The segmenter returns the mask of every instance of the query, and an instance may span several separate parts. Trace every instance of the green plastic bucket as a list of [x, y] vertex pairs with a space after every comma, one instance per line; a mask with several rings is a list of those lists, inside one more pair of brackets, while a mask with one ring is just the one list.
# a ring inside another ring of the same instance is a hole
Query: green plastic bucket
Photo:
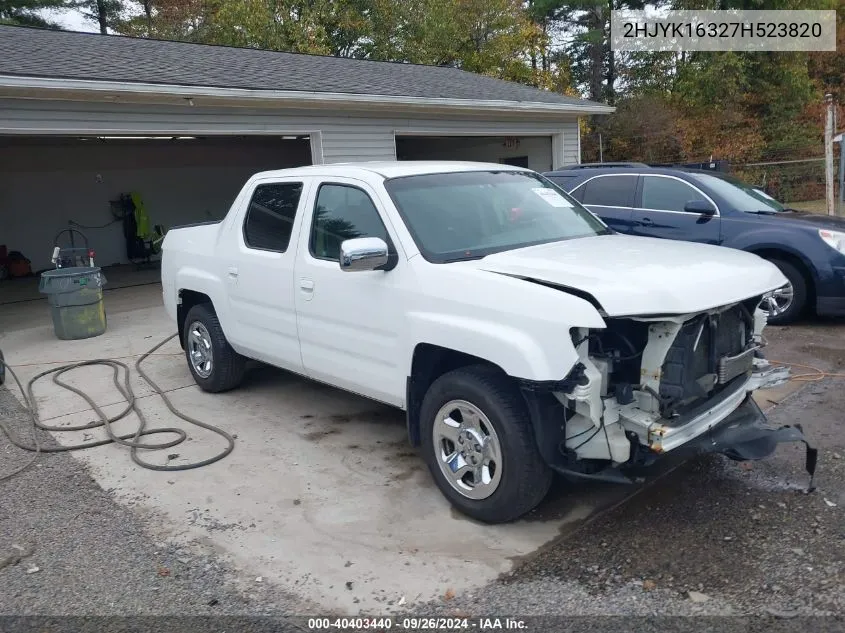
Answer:
[[105, 277], [99, 267], [69, 267], [46, 271], [40, 277], [39, 291], [47, 296], [51, 309], [51, 314], [55, 333], [58, 338], [64, 340], [73, 340], [89, 338], [101, 335], [106, 331], [107, 321], [104, 307], [102, 289], [106, 282]]

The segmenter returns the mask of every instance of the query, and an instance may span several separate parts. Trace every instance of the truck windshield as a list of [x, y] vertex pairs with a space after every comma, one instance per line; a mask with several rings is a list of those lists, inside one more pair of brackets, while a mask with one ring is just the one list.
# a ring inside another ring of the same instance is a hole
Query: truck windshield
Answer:
[[551, 242], [607, 234], [611, 232], [604, 224], [554, 184], [532, 172], [510, 171], [474, 171], [398, 177], [386, 181], [385, 186], [422, 254], [430, 262], [441, 263], [480, 258], [493, 253]]

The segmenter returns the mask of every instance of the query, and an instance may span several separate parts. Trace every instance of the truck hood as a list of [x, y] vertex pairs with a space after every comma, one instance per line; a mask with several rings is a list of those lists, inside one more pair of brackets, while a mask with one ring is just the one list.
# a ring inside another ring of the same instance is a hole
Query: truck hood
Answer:
[[753, 254], [729, 248], [654, 238], [627, 236], [615, 234], [562, 241], [493, 254], [482, 259], [466, 263], [488, 272], [507, 275], [572, 290], [577, 294], [589, 294], [609, 316], [688, 314], [726, 305], [761, 295], [785, 284], [787, 280], [774, 265]]

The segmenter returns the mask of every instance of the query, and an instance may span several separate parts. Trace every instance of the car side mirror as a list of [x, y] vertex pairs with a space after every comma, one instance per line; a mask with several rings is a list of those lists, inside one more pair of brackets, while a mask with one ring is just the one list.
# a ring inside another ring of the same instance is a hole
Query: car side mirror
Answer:
[[339, 263], [341, 270], [348, 272], [371, 271], [387, 265], [389, 257], [388, 247], [385, 241], [380, 238], [372, 237], [364, 237], [345, 240], [340, 245]]
[[695, 213], [705, 215], [713, 215], [716, 213], [716, 209], [709, 201], [703, 200], [691, 200], [685, 204], [684, 211], [691, 213]]

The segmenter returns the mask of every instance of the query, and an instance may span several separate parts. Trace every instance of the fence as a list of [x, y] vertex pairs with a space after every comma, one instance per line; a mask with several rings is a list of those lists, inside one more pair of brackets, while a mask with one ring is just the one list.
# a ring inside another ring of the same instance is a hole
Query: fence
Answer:
[[[789, 204], [799, 202], [818, 202], [822, 212], [826, 211], [825, 194], [825, 158], [814, 158], [758, 162], [730, 165], [730, 173], [746, 183], [759, 187], [778, 200]], [[834, 159], [835, 200], [839, 195], [838, 175], [840, 157]]]

